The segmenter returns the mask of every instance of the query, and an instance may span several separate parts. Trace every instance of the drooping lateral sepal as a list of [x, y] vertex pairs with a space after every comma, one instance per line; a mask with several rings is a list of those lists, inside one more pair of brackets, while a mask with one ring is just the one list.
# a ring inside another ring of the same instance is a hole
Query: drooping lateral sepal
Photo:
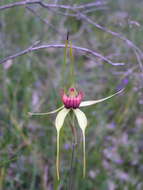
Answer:
[[85, 130], [87, 126], [87, 118], [85, 114], [79, 109], [75, 109], [74, 112], [76, 116], [79, 126], [80, 127], [82, 131], [83, 141], [83, 177], [85, 177], [86, 169], [86, 162], [85, 147]]
[[63, 108], [57, 115], [55, 122], [55, 126], [57, 131], [57, 152], [56, 165], [57, 177], [58, 181], [60, 177], [59, 176], [59, 147], [60, 135], [60, 131], [64, 123], [64, 121], [66, 117], [70, 110], [70, 109]]

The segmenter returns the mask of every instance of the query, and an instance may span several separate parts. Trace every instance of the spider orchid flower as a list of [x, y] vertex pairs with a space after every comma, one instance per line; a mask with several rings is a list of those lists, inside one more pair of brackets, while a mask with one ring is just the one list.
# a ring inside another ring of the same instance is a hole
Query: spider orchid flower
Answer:
[[93, 105], [104, 101], [122, 92], [124, 89], [121, 90], [107, 97], [100, 99], [96, 100], [82, 101], [83, 99], [83, 94], [81, 91], [77, 92], [75, 88], [69, 88], [69, 90], [67, 94], [64, 92], [62, 92], [62, 96], [61, 94], [63, 104], [61, 107], [53, 111], [45, 113], [33, 113], [29, 112], [29, 115], [45, 115], [52, 114], [58, 112], [57, 116], [55, 120], [55, 125], [57, 132], [57, 152], [56, 165], [57, 177], [59, 181], [59, 143], [60, 131], [63, 126], [64, 122], [65, 119], [69, 112], [73, 112], [74, 113], [76, 117], [80, 128], [82, 132], [83, 142], [83, 176], [85, 176], [86, 167], [85, 148], [85, 130], [87, 126], [87, 118], [85, 114], [79, 108]]

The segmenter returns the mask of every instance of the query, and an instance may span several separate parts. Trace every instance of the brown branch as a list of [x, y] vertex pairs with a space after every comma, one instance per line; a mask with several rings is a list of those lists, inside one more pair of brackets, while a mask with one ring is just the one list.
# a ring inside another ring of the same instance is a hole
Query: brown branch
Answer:
[[[22, 51], [7, 57], [0, 61], [0, 64], [4, 63], [9, 60], [12, 60], [19, 56], [21, 56], [28, 53], [42, 49], [51, 48], [65, 48], [65, 45], [63, 44], [47, 44], [38, 46], [34, 45], [36, 44], [34, 43], [35, 44]], [[72, 45], [72, 48], [78, 51], [80, 51], [91, 54], [92, 55], [99, 58], [104, 61], [114, 66], [118, 66], [126, 64], [124, 63], [114, 63], [110, 60], [99, 53], [96, 52], [87, 48], [80, 47], [78, 46]]]
[[26, 1], [22, 1], [11, 3], [4, 5], [0, 6], [0, 10], [3, 10], [15, 7], [28, 5], [29, 4], [39, 4], [40, 2], [40, 0], [33, 0], [29, 1], [25, 0]]
[[100, 7], [98, 8], [94, 7], [90, 9], [83, 10], [82, 13], [85, 14], [97, 11], [106, 10], [108, 10], [108, 7], [106, 6], [102, 6], [104, 7]]
[[99, 1], [90, 3], [84, 4], [78, 6], [76, 5], [72, 6], [66, 5], [54, 4], [50, 4], [43, 2], [40, 0], [24, 0], [26, 1], [21, 1], [7, 4], [7, 5], [0, 6], [0, 10], [3, 10], [11, 8], [20, 6], [24, 6], [32, 4], [38, 4], [42, 7], [47, 8], [58, 8], [67, 9], [75, 11], [75, 10], [84, 9], [92, 7], [98, 7], [106, 4], [106, 2], [102, 1], [103, 2]]
[[110, 30], [100, 25], [92, 20], [87, 16], [83, 14], [79, 13], [81, 18], [83, 19], [97, 28], [114, 36], [119, 38], [124, 41], [131, 47], [135, 49], [143, 55], [143, 52], [131, 41], [121, 34]]
[[117, 37], [123, 41], [131, 48], [132, 48], [133, 51], [136, 57], [141, 70], [142, 70], [143, 73], [143, 64], [141, 60], [143, 57], [143, 51], [130, 40], [128, 39], [123, 35], [119, 33], [113, 31], [107, 28], [102, 26], [95, 22], [87, 16], [85, 14], [79, 13], [79, 15], [81, 18], [83, 20], [90, 24], [91, 24], [97, 28], [114, 36]]

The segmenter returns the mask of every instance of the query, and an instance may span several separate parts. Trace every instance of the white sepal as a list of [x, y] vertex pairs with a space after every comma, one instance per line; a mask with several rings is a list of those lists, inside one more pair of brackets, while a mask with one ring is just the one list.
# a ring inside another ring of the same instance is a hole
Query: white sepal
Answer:
[[119, 91], [118, 92], [111, 95], [107, 97], [101, 99], [95, 100], [85, 101], [81, 102], [80, 106], [78, 107], [84, 107], [96, 104], [104, 101], [111, 98], [116, 95], [122, 92], [124, 89], [123, 89]]
[[60, 130], [63, 125], [65, 118], [69, 112], [71, 110], [69, 109], [64, 108], [60, 111], [59, 112], [56, 117], [55, 124], [55, 128], [56, 126], [57, 131], [61, 131]]
[[85, 114], [79, 109], [75, 109], [73, 110], [76, 116], [79, 126], [80, 127], [82, 131], [86, 131], [85, 130], [87, 126], [87, 119]]
[[55, 110], [48, 112], [42, 113], [34, 112], [36, 113], [28, 112], [28, 114], [32, 116], [33, 115], [42, 115], [40, 116], [45, 115], [47, 115], [52, 114], [57, 112], [63, 108], [64, 108], [64, 105], [59, 108]]
[[63, 108], [57, 115], [55, 122], [55, 126], [57, 131], [57, 150], [56, 165], [57, 177], [58, 181], [60, 177], [59, 172], [59, 158], [60, 160], [59, 155], [59, 151], [60, 137], [60, 131], [64, 123], [64, 121], [66, 117], [70, 110], [70, 109]]
[[83, 177], [85, 177], [86, 169], [86, 161], [85, 146], [85, 130], [87, 126], [87, 118], [85, 114], [79, 109], [75, 109], [74, 112], [78, 121], [78, 123], [82, 131], [83, 141]]

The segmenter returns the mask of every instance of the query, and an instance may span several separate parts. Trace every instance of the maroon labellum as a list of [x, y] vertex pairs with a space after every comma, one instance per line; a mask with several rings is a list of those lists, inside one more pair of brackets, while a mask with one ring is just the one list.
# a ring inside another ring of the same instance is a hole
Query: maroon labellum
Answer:
[[83, 98], [83, 94], [80, 90], [80, 92], [77, 92], [75, 88], [70, 88], [67, 94], [66, 95], [63, 91], [62, 95], [62, 99], [63, 103], [65, 106], [65, 108], [69, 109], [73, 108], [74, 109], [79, 108], [79, 106]]

